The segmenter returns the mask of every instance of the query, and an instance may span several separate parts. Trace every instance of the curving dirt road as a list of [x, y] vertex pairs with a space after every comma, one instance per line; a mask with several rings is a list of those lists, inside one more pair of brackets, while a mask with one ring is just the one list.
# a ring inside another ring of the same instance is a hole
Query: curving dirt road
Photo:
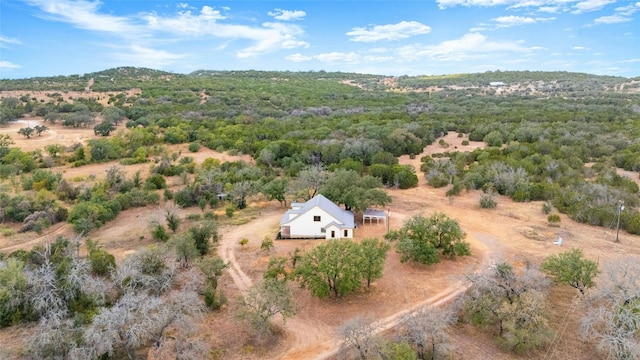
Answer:
[[[296, 360], [302, 358], [313, 359], [327, 359], [336, 356], [340, 348], [341, 342], [334, 327], [330, 326], [314, 317], [298, 314], [286, 322], [287, 342], [286, 347], [271, 358]], [[281, 216], [281, 212], [272, 212], [251, 222], [251, 226], [229, 226], [220, 229], [223, 236], [218, 249], [219, 255], [230, 264], [229, 273], [239, 290], [244, 291], [251, 286], [251, 278], [245, 274], [235, 255], [239, 240], [245, 237], [250, 238], [256, 234], [267, 233], [277, 222]], [[376, 332], [382, 332], [398, 325], [409, 315], [427, 306], [439, 306], [447, 303], [465, 291], [468, 285], [462, 281], [457, 281], [438, 293], [424, 300], [410, 304], [390, 315], [376, 320]], [[478, 270], [488, 265], [501, 255], [501, 248], [498, 241], [490, 235], [482, 231], [483, 229], [470, 224], [473, 229], [468, 238], [480, 260], [475, 270]], [[424, 192], [426, 183], [423, 176], [419, 173], [419, 184], [418, 188], [394, 191], [392, 195], [395, 201], [412, 200], [420, 199], [420, 193]], [[406, 157], [401, 158], [401, 164], [413, 165], [418, 170], [420, 165], [420, 156], [413, 159]], [[422, 210], [407, 212], [395, 212], [394, 218], [402, 219]], [[423, 156], [434, 149], [427, 148]], [[449, 137], [454, 140], [453, 134]]]

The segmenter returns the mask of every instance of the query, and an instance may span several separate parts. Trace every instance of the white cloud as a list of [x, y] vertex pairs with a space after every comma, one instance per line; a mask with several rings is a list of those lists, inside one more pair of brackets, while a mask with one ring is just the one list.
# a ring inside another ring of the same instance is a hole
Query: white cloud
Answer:
[[338, 63], [345, 64], [358, 64], [365, 60], [370, 62], [387, 60], [389, 57], [362, 56], [354, 52], [331, 52], [327, 53], [323, 53], [309, 56], [297, 53], [286, 57], [287, 60], [295, 62], [305, 62], [314, 60], [329, 64], [334, 64]]
[[83, 0], [76, 1], [66, 0], [28, 0], [29, 4], [36, 6], [46, 13], [45, 17], [49, 17], [59, 21], [70, 23], [79, 28], [94, 31], [118, 34], [131, 34], [142, 35], [138, 32], [142, 29], [131, 23], [131, 19], [98, 13], [100, 2], [91, 2]]
[[507, 27], [523, 25], [528, 24], [534, 24], [537, 22], [535, 18], [527, 17], [516, 16], [510, 15], [512, 16], [503, 16], [492, 19], [496, 23], [498, 27]]
[[624, 16], [630, 16], [634, 14], [636, 12], [640, 11], [640, 2], [636, 2], [635, 4], [631, 4], [623, 7], [619, 7], [615, 9], [616, 13], [617, 13]]
[[457, 6], [474, 7], [493, 7], [502, 6], [510, 9], [527, 8], [534, 8], [541, 12], [553, 13], [557, 13], [571, 8], [573, 14], [578, 14], [600, 10], [605, 6], [616, 2], [618, 0], [436, 0], [440, 9], [444, 9]]
[[144, 27], [155, 32], [163, 32], [181, 34], [186, 34], [198, 36], [214, 32], [218, 23], [218, 20], [222, 20], [226, 18], [220, 11], [208, 6], [203, 6], [199, 12], [194, 13], [190, 10], [178, 12], [175, 16], [168, 16], [164, 17], [154, 13], [142, 14], [141, 19], [145, 22]]
[[217, 21], [225, 18], [217, 12], [212, 12], [210, 8], [197, 14], [189, 12], [185, 12], [173, 17], [162, 17], [155, 14], [146, 15], [147, 26], [157, 32], [166, 32], [178, 36], [212, 37], [222, 39], [243, 39], [253, 41], [252, 45], [237, 51], [236, 55], [240, 58], [248, 58], [276, 51], [280, 49], [305, 48], [310, 45], [306, 42], [298, 39], [304, 32], [299, 26], [276, 22], [266, 22], [259, 26], [229, 24], [221, 23]]
[[633, 20], [632, 18], [623, 16], [618, 14], [614, 14], [614, 15], [607, 16], [603, 16], [596, 19], [593, 21], [597, 24], [613, 24], [617, 23], [628, 22]]
[[293, 62], [303, 62], [312, 60], [313, 58], [312, 56], [308, 56], [300, 54], [301, 53], [297, 53], [287, 56], [286, 55], [286, 59]]
[[0, 69], [13, 69], [20, 68], [21, 66], [10, 62], [8, 61], [0, 61]]
[[134, 44], [123, 50], [114, 52], [113, 57], [117, 60], [127, 65], [154, 68], [163, 67], [174, 64], [178, 60], [183, 59], [185, 55], [169, 53], [169, 52], [162, 50], [157, 50], [145, 47], [135, 44]]
[[351, 36], [350, 41], [359, 42], [372, 42], [384, 40], [398, 40], [407, 38], [418, 35], [427, 34], [431, 31], [431, 27], [415, 21], [402, 21], [396, 24], [378, 25], [369, 28], [357, 27], [353, 28], [352, 31], [346, 33], [347, 36]]
[[371, 48], [367, 50], [371, 53], [386, 53], [390, 51], [388, 48], [382, 47], [374, 47], [376, 48]]
[[376, 63], [390, 61], [394, 60], [394, 57], [390, 56], [375, 56], [369, 55], [363, 57], [364, 62], [369, 63]]
[[414, 44], [401, 46], [391, 49], [383, 49], [386, 55], [381, 55], [379, 48], [367, 49], [367, 54], [354, 52], [332, 52], [314, 55], [295, 54], [286, 58], [293, 62], [318, 61], [330, 64], [338, 63], [347, 64], [386, 63], [396, 60], [404, 64], [416, 62], [430, 61], [444, 63], [455, 61], [467, 61], [483, 59], [488, 59], [507, 54], [516, 54], [520, 57], [531, 54], [537, 51], [546, 50], [542, 47], [525, 47], [518, 41], [510, 41], [492, 40], [479, 33], [469, 33], [458, 39], [445, 41], [435, 45]]
[[338, 63], [336, 62], [345, 63], [356, 63], [361, 61], [360, 56], [353, 52], [346, 53], [342, 52], [331, 52], [329, 53], [325, 53], [313, 56], [313, 58], [322, 62], [329, 63]]
[[588, 48], [587, 47], [579, 46], [575, 46], [571, 48], [574, 50], [588, 50]]
[[441, 9], [458, 6], [468, 6], [466, 7], [475, 6], [482, 6], [486, 7], [493, 6], [508, 5], [514, 1], [512, 0], [436, 0], [436, 1]]
[[585, 0], [581, 1], [574, 5], [575, 10], [571, 13], [578, 14], [595, 11], [602, 9], [606, 5], [617, 2], [615, 0]]
[[521, 53], [534, 51], [540, 47], [528, 48], [524, 47], [517, 42], [491, 40], [479, 33], [469, 33], [458, 39], [445, 41], [436, 45], [428, 45], [428, 46], [417, 44], [400, 47], [397, 54], [402, 58], [409, 61], [413, 61], [424, 58], [428, 59], [448, 61], [458, 61], [484, 58], [493, 56], [499, 53]]
[[14, 44], [18, 45], [22, 43], [21, 42], [20, 40], [15, 38], [11, 38], [0, 35], [0, 48], [6, 48], [6, 45], [4, 44]]
[[[197, 10], [185, 3], [178, 3], [179, 12], [171, 15], [160, 15], [156, 13], [145, 13], [122, 17], [100, 13], [100, 1], [93, 2], [86, 0], [27, 0], [31, 5], [38, 6], [44, 13], [44, 17], [68, 23], [80, 29], [110, 33], [113, 37], [112, 41], [123, 40], [129, 44], [124, 46], [135, 47], [141, 37], [146, 38], [145, 48], [158, 47], [162, 43], [205, 38], [211, 38], [227, 40], [248, 40], [251, 44], [237, 51], [236, 55], [241, 58], [252, 57], [281, 49], [304, 48], [310, 44], [297, 38], [305, 32], [300, 27], [290, 24], [266, 22], [260, 25], [241, 25], [220, 23], [228, 18], [218, 9], [206, 5]], [[302, 14], [296, 11], [281, 10], [276, 16], [283, 19], [300, 19]], [[155, 49], [162, 58], [171, 59], [170, 53]], [[149, 52], [141, 51], [135, 57]], [[222, 7], [221, 9], [226, 12], [229, 8]]]
[[639, 11], [640, 11], [640, 2], [636, 2], [636, 3], [621, 7], [616, 8], [614, 15], [604, 16], [600, 17], [594, 20], [594, 24], [614, 24], [619, 23], [628, 22], [633, 20], [632, 15]]
[[277, 20], [287, 21], [294, 20], [302, 20], [306, 15], [306, 11], [296, 10], [291, 11], [279, 9], [274, 9], [274, 11], [268, 12], [268, 15], [272, 17]]
[[550, 13], [554, 14], [559, 12], [560, 10], [560, 8], [556, 6], [542, 6], [538, 8], [539, 13], [540, 12], [543, 12]]
[[[278, 23], [264, 23], [262, 28], [249, 28], [236, 25], [229, 29], [225, 28], [219, 30], [229, 31], [234, 29], [242, 33], [243, 37], [253, 40], [255, 44], [237, 52], [238, 58], [246, 58], [253, 57], [282, 49], [305, 48], [309, 47], [309, 43], [295, 39], [297, 34], [301, 34], [302, 30], [298, 27], [286, 24]], [[233, 31], [227, 36], [233, 36]]]

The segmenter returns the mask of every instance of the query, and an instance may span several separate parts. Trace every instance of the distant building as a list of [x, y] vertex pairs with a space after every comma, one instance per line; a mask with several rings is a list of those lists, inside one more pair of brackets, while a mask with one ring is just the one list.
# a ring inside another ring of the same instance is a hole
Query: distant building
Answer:
[[503, 83], [505, 82], [490, 82], [489, 85], [493, 87], [498, 87], [506, 85]]

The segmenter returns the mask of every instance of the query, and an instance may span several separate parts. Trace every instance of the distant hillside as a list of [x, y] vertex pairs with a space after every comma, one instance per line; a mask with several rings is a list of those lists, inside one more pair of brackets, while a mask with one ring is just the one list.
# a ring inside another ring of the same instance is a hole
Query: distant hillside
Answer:
[[20, 79], [10, 80], [6, 79], [0, 80], [0, 91], [21, 90], [38, 90], [45, 91], [49, 90], [64, 91], [84, 91], [88, 84], [93, 78], [92, 85], [92, 91], [118, 91], [127, 90], [136, 87], [142, 82], [171, 79], [177, 77], [184, 77], [185, 75], [145, 68], [127, 67], [118, 67], [97, 72], [77, 75], [48, 77], [40, 77], [25, 79]]
[[233, 80], [245, 83], [247, 79], [260, 80], [271, 80], [282, 79], [299, 81], [331, 81], [356, 86], [362, 89], [374, 90], [415, 91], [419, 92], [428, 91], [492, 88], [505, 92], [519, 92], [523, 94], [530, 94], [544, 92], [589, 92], [593, 91], [640, 92], [640, 78], [629, 78], [566, 72], [514, 71], [500, 71], [469, 74], [456, 74], [436, 76], [412, 76], [390, 77], [379, 75], [320, 71], [302, 72], [276, 71], [232, 71], [198, 70], [188, 74], [179, 74], [145, 68], [125, 67], [118, 67], [97, 72], [78, 75], [9, 80], [0, 80], [0, 91], [21, 90], [29, 90], [84, 91], [90, 82], [92, 91], [120, 91], [142, 87], [146, 84], [161, 84], [170, 81], [180, 80], [176, 86], [198, 87], [203, 85], [196, 80], [216, 79]]

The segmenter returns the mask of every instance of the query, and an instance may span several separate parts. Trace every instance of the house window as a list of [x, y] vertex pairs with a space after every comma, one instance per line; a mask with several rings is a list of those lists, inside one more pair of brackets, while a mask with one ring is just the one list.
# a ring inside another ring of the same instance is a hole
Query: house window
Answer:
[[348, 230], [344, 230], [344, 237], [348, 237]]
[[314, 216], [313, 219], [314, 222], [320, 222], [321, 220], [321, 216]]
[[331, 238], [335, 238], [335, 231], [331, 231]]

